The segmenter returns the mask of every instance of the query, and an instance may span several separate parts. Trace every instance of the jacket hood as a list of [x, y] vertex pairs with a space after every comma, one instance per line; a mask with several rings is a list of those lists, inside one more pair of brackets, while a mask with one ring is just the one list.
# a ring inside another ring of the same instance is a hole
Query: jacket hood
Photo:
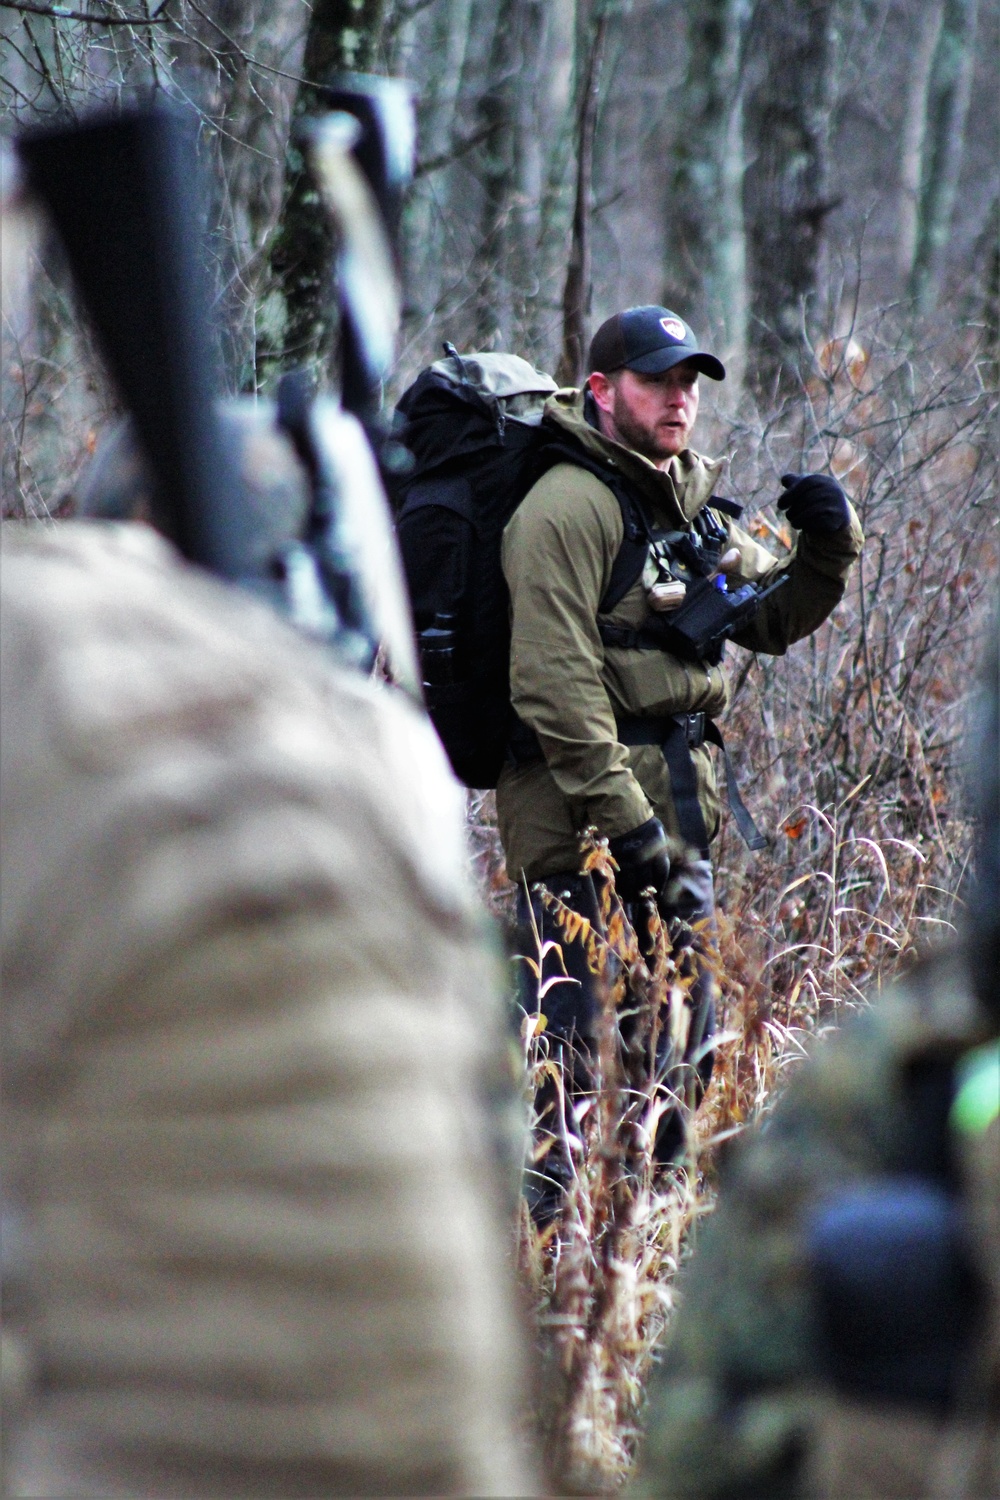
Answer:
[[608, 437], [590, 425], [584, 413], [585, 390], [562, 389], [551, 395], [544, 405], [544, 420], [571, 435], [587, 452], [619, 469], [666, 518], [669, 524], [688, 525], [707, 502], [726, 463], [726, 459], [709, 459], [688, 448], [672, 460], [666, 470], [658, 469], [650, 460]]

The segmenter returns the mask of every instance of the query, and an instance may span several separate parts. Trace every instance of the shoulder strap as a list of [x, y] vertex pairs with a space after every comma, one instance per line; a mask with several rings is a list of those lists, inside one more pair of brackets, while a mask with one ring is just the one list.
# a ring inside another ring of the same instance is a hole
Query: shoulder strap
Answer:
[[598, 607], [598, 613], [607, 614], [621, 600], [641, 575], [652, 536], [650, 525], [641, 501], [633, 488], [619, 472], [592, 456], [570, 439], [560, 440], [544, 441], [539, 453], [539, 474], [561, 462], [570, 463], [593, 474], [612, 491], [619, 505], [624, 529], [623, 541], [615, 558], [607, 587]]
[[613, 482], [607, 481], [620, 505], [625, 532], [622, 544], [615, 558], [608, 584], [599, 606], [599, 613], [606, 614], [627, 594], [642, 574], [651, 540], [650, 529], [644, 512], [638, 499], [620, 476], [613, 476]]
[[712, 495], [707, 502], [709, 506], [733, 519], [738, 521], [741, 517], [745, 508], [743, 505], [727, 497]]

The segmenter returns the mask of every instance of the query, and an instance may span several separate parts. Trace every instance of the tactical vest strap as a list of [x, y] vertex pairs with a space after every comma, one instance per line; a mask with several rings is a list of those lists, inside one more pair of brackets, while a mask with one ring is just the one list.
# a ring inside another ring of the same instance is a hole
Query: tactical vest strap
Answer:
[[753, 852], [767, 847], [767, 839], [758, 828], [740, 795], [734, 767], [718, 725], [703, 713], [654, 718], [627, 717], [618, 721], [618, 739], [625, 745], [655, 744], [660, 747], [670, 771], [672, 793], [682, 836], [708, 858], [708, 839], [697, 793], [696, 777], [690, 751], [706, 741], [715, 745], [722, 751], [726, 774], [727, 801], [742, 838]]
[[600, 639], [605, 646], [629, 650], [637, 649], [662, 651], [666, 649], [666, 643], [661, 635], [648, 627], [636, 628], [612, 625], [598, 620], [598, 628]]
[[734, 766], [718, 725], [712, 720], [707, 720], [705, 735], [706, 740], [716, 745], [722, 752], [726, 774], [727, 800], [740, 834], [748, 848], [756, 852], [768, 846], [768, 839], [759, 829], [740, 795]]
[[627, 746], [655, 745], [660, 748], [669, 769], [672, 797], [681, 834], [686, 843], [696, 848], [703, 859], [709, 857], [708, 834], [697, 793], [697, 779], [691, 753], [704, 739], [705, 715], [672, 715], [661, 718], [624, 717], [617, 722], [618, 741]]
[[520, 718], [516, 711], [511, 711], [511, 727], [507, 747], [507, 758], [517, 769], [544, 759], [543, 752], [536, 732]]

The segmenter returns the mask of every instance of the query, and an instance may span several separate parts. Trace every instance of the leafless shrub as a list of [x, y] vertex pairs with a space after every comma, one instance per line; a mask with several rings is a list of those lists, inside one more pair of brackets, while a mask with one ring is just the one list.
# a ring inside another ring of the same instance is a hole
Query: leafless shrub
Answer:
[[853, 1003], [930, 937], [951, 926], [970, 844], [959, 788], [964, 693], [976, 661], [997, 568], [996, 456], [990, 439], [996, 399], [980, 382], [976, 343], [969, 335], [918, 355], [887, 341], [885, 320], [863, 333], [823, 345], [800, 396], [764, 423], [734, 423], [736, 489], [751, 505], [750, 529], [779, 551], [790, 539], [779, 514], [760, 501], [776, 492], [782, 470], [832, 469], [854, 498], [867, 534], [865, 552], [842, 603], [822, 629], [778, 663], [761, 657], [738, 661], [729, 730], [756, 806], [763, 811], [774, 835], [769, 858], [752, 863], [725, 830], [718, 855], [723, 895], [745, 942], [747, 913], [757, 913], [772, 994], [785, 1006], [789, 995], [807, 991], [817, 1018], [839, 1003]]
[[97, 443], [100, 433], [117, 412], [117, 401], [85, 327], [76, 317], [71, 293], [53, 255], [34, 256], [32, 275], [34, 293], [31, 323], [22, 323], [5, 308], [3, 324], [2, 477], [0, 508], [3, 517], [52, 518], [72, 513], [75, 479]]

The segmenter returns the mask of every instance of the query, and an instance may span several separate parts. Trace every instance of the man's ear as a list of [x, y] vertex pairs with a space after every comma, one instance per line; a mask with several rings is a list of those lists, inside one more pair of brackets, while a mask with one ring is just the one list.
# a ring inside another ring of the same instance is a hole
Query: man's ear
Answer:
[[587, 383], [596, 403], [600, 410], [612, 414], [614, 401], [613, 384], [610, 378], [602, 372], [592, 372], [588, 377]]

